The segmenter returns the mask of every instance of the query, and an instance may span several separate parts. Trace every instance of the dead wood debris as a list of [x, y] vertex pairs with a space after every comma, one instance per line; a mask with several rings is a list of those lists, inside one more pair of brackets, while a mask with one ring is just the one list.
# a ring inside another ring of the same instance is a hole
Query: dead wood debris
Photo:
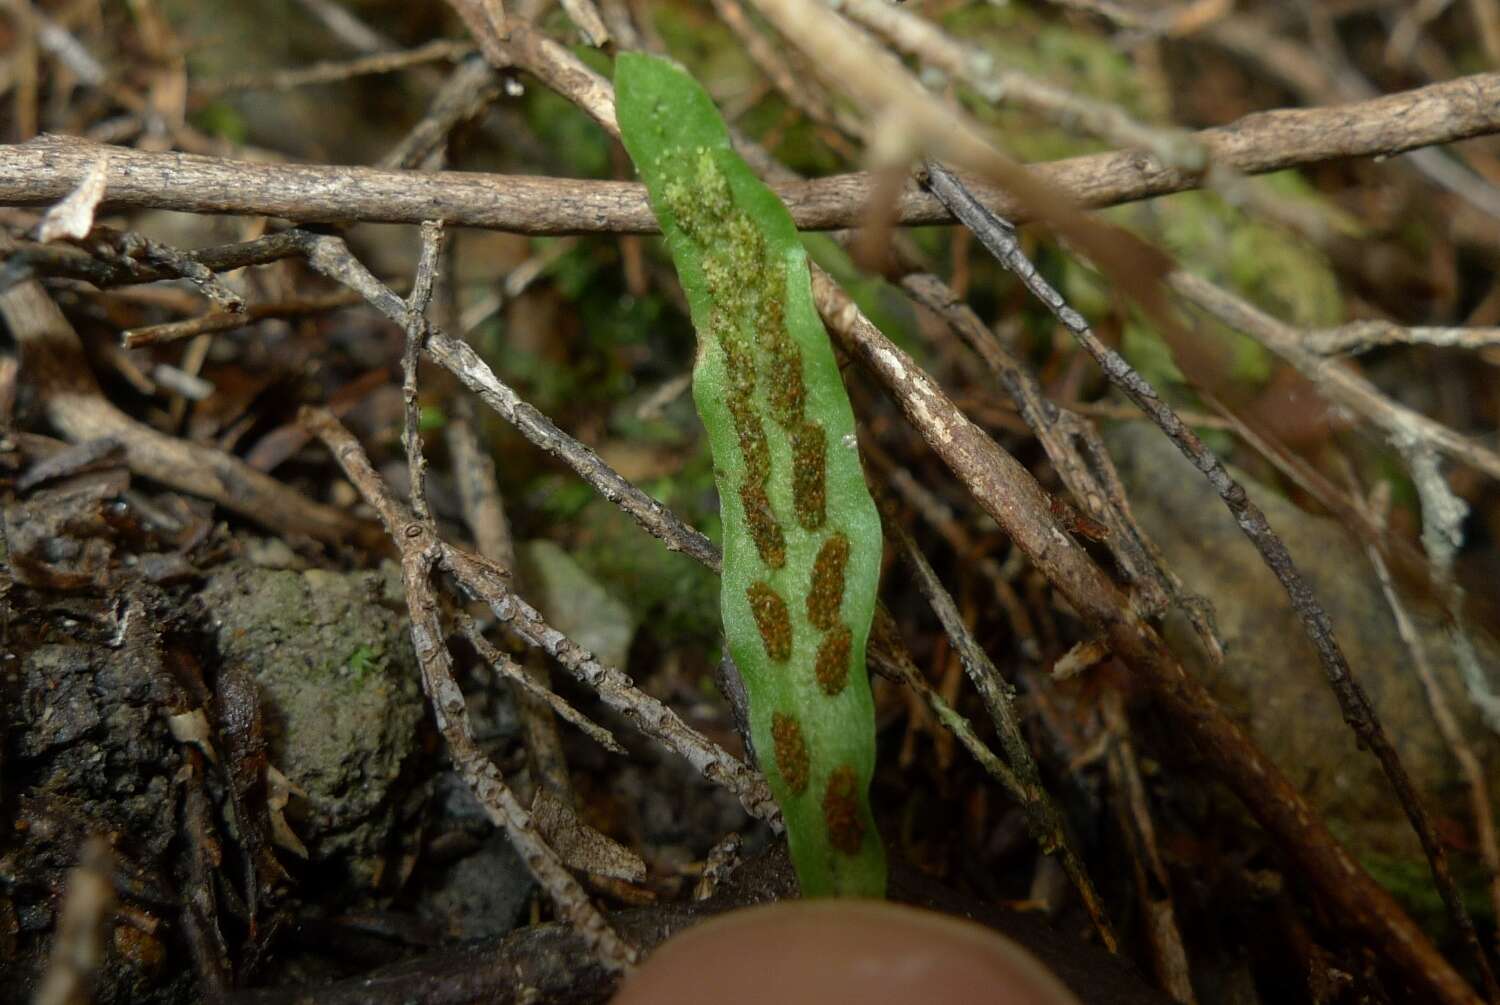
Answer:
[[[1494, 399], [1467, 409], [1416, 407], [1347, 365], [1347, 356], [1413, 346], [1492, 356], [1500, 310], [1497, 286], [1459, 324], [1407, 325], [1384, 318], [1302, 329], [1078, 212], [1203, 186], [1331, 248], [1326, 219], [1299, 219], [1250, 174], [1413, 150], [1414, 177], [1494, 219], [1493, 147], [1423, 149], [1500, 131], [1500, 73], [1436, 81], [1446, 60], [1423, 44], [1441, 4], [1402, 14], [1382, 57], [1415, 84], [1380, 97], [1329, 12], [1241, 14], [1214, 0], [1172, 5], [1148, 16], [1105, 0], [1055, 0], [1116, 30], [1135, 61], [1165, 78], [1161, 38], [1234, 52], [1321, 107], [1253, 113], [1213, 130], [1179, 129], [1007, 68], [943, 31], [936, 13], [877, 2], [717, 1], [713, 6], [765, 76], [743, 107], [776, 90], [832, 152], [853, 163], [865, 149], [876, 170], [804, 182], [745, 136], [736, 142], [808, 229], [860, 227], [850, 246], [893, 245], [882, 265], [914, 304], [935, 359], [899, 349], [826, 271], [813, 267], [814, 297], [850, 368], [870, 466], [891, 494], [892, 537], [945, 631], [909, 642], [914, 593], [888, 587], [871, 645], [871, 667], [910, 689], [882, 703], [923, 728], [908, 731], [900, 768], [920, 767], [920, 737], [936, 734], [934, 762], [950, 773], [954, 740], [1025, 809], [1042, 847], [1057, 850], [1102, 943], [1115, 948], [1108, 911], [1131, 899], [1155, 981], [1177, 1001], [1194, 1001], [1194, 907], [1173, 894], [1176, 863], [1142, 750], [1154, 741], [1126, 700], [1150, 707], [1243, 802], [1326, 914], [1311, 915], [1277, 884], [1274, 905], [1313, 1000], [1392, 979], [1438, 1002], [1478, 1000], [1428, 936], [1348, 855], [1255, 743], [1229, 719], [1161, 638], [1159, 620], [1185, 613], [1212, 662], [1226, 658], [1207, 601], [1188, 593], [1139, 526], [1094, 420], [1129, 408], [1098, 397], [1079, 361], [1045, 363], [992, 330], [960, 293], [976, 281], [961, 247], [950, 286], [893, 227], [963, 221], [1023, 279], [1121, 387], [1198, 461], [1282, 579], [1308, 626], [1353, 727], [1387, 765], [1492, 1002], [1500, 993], [1445, 863], [1445, 852], [1289, 555], [1193, 430], [1205, 416], [1169, 407], [1040, 275], [1004, 218], [1047, 223], [1184, 347], [1166, 293], [1261, 341], [1352, 417], [1392, 440], [1420, 495], [1424, 554], [1317, 471], [1327, 460], [1294, 454], [1238, 414], [1211, 417], [1324, 505], [1352, 516], [1419, 670], [1429, 670], [1394, 581], [1412, 567], [1447, 612], [1454, 650], [1468, 655], [1470, 702], [1500, 719], [1472, 638], [1475, 613], [1455, 570], [1470, 506], [1486, 504], [1500, 460], [1479, 429]], [[620, 738], [556, 692], [540, 667], [548, 657], [608, 707], [774, 827], [777, 814], [752, 761], [559, 632], [525, 601], [488, 436], [466, 404], [449, 411], [446, 464], [428, 479], [423, 402], [460, 385], [663, 544], [717, 571], [719, 550], [595, 441], [534, 407], [466, 342], [441, 267], [444, 229], [471, 226], [534, 234], [652, 232], [642, 190], [631, 182], [435, 172], [463, 150], [457, 129], [523, 89], [524, 72], [615, 133], [610, 83], [532, 19], [547, 4], [449, 0], [473, 39], [402, 46], [327, 0], [301, 1], [357, 57], [250, 77], [189, 82], [170, 24], [142, 4], [142, 49], [157, 61], [144, 92], [118, 81], [74, 35], [80, 21], [19, 7], [15, 74], [6, 79], [23, 141], [57, 111], [39, 104], [52, 62], [128, 109], [121, 121], [90, 123], [92, 140], [47, 135], [0, 151], [0, 203], [50, 208], [6, 219], [0, 309], [21, 355], [0, 357], [0, 508], [6, 564], [0, 607], [15, 597], [111, 592], [122, 580], [177, 584], [198, 576], [211, 511], [155, 486], [198, 496], [294, 540], [348, 543], [399, 554], [413, 641], [449, 757], [576, 934], [535, 926], [479, 954], [433, 954], [390, 975], [380, 994], [519, 999], [547, 987], [562, 1000], [603, 1000], [617, 972], [697, 908], [661, 902], [659, 867], [590, 824], [576, 760], [623, 753]], [[218, 996], [244, 984], [275, 945], [294, 878], [274, 850], [299, 844], [282, 813], [293, 798], [268, 760], [255, 686], [228, 667], [210, 678], [184, 672], [193, 699], [171, 713], [183, 760], [173, 786], [181, 812], [179, 923], [201, 992]], [[209, 144], [182, 116], [186, 102], [245, 87], [279, 90], [399, 71], [433, 96], [421, 121], [373, 168], [298, 164]], [[265, 432], [254, 403], [273, 380], [204, 370], [215, 335], [269, 322], [303, 337], [326, 322], [370, 329], [363, 303], [401, 330], [405, 351], [369, 350], [359, 377], [295, 391], [327, 405]], [[1022, 170], [953, 98], [953, 86], [1122, 148]], [[449, 639], [514, 684], [531, 776], [517, 777], [475, 736]], [[134, 208], [283, 216], [292, 227], [191, 252], [97, 223]], [[352, 251], [357, 220], [423, 224], [413, 292], [403, 299]], [[592, 46], [662, 46], [660, 34], [627, 3], [565, 0], [562, 13]], [[1480, 856], [1493, 873], [1496, 844], [1481, 769], [1431, 672], [1423, 672], [1434, 716], [1469, 786]], [[57, 1001], [75, 999], [90, 977], [88, 929], [107, 914], [108, 891], [58, 933], [53, 956]], [[787, 893], [785, 877], [747, 891], [735, 834], [702, 869], [705, 912]], [[1129, 891], [1093, 884], [1096, 850], [1070, 833], [1082, 803], [1124, 839]], [[146, 318], [106, 291], [163, 280], [187, 280], [174, 307]], [[533, 253], [490, 304], [512, 303], [575, 243]], [[987, 787], [961, 797], [939, 785], [973, 833], [998, 832]], [[358, 493], [305, 477], [313, 437], [331, 450]], [[359, 442], [399, 427], [406, 469], [375, 468]], [[963, 713], [960, 667], [972, 677], [1003, 758]], [[1493, 56], [1500, 19], [1494, 0], [1463, 5]], [[924, 155], [951, 158], [969, 172], [906, 177], [905, 165]], [[915, 538], [935, 534], [953, 552], [951, 587]], [[1053, 778], [1034, 721], [1073, 759], [1069, 774]], [[652, 285], [638, 241], [623, 252], [635, 297]], [[941, 386], [953, 373], [982, 386], [986, 373], [1011, 401]], [[120, 382], [160, 411], [143, 421], [114, 401]], [[1218, 407], [1214, 373], [1183, 364], [1203, 403]], [[13, 428], [18, 403], [66, 442]], [[1494, 249], [1497, 241], [1455, 222], [1451, 244]], [[651, 907], [610, 917], [586, 891]], [[101, 320], [124, 344], [85, 352]], [[384, 930], [413, 946], [433, 942], [395, 919]], [[986, 634], [1002, 626], [1015, 666], [1002, 662]], [[734, 666], [724, 664], [720, 689], [738, 715]], [[304, 265], [343, 289], [307, 291]], [[322, 1001], [360, 997], [353, 983], [328, 987]], [[298, 992], [241, 993], [243, 1001], [293, 1000]], [[448, 543], [460, 517], [478, 548]], [[557, 716], [599, 744], [572, 746]], [[382, 520], [384, 536], [354, 506], [358, 498]], [[1340, 937], [1383, 956], [1368, 965]], [[903, 829], [904, 851], [919, 859], [923, 846]], [[898, 528], [910, 512], [924, 522], [915, 535]], [[399, 357], [400, 396], [385, 396]], [[304, 492], [265, 476], [277, 467]]]

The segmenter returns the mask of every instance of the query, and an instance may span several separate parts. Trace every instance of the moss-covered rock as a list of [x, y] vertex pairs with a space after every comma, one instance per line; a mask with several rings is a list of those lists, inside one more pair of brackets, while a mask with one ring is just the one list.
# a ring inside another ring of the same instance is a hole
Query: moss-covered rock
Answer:
[[356, 888], [377, 886], [397, 815], [398, 778], [416, 746], [416, 726], [423, 713], [418, 670], [391, 580], [378, 573], [343, 573], [262, 569], [246, 563], [231, 563], [212, 574], [199, 595], [209, 614], [220, 657], [226, 665], [237, 663], [249, 671], [260, 687], [271, 763], [305, 794], [287, 808], [291, 824], [315, 862], [336, 865]]

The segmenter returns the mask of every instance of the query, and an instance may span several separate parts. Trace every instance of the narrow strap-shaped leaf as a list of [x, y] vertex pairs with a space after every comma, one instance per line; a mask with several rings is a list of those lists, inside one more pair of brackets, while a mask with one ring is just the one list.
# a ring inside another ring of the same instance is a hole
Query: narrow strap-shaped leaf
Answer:
[[883, 896], [886, 863], [867, 797], [876, 754], [873, 703], [865, 666], [865, 647], [874, 609], [882, 546], [879, 518], [862, 476], [851, 408], [829, 340], [813, 305], [806, 255], [788, 211], [732, 149], [727, 129], [709, 96], [690, 76], [663, 59], [625, 52], [616, 61], [615, 86], [621, 137], [647, 187], [691, 308], [699, 342], [692, 389], [709, 438], [725, 531], [721, 607], [728, 646], [746, 682], [754, 746], [785, 818], [792, 855], [804, 895]]

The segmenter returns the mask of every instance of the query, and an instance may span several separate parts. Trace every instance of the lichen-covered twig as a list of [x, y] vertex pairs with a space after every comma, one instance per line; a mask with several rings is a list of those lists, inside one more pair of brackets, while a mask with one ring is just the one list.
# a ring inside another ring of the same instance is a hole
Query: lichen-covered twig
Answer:
[[446, 549], [429, 522], [417, 519], [393, 496], [370, 464], [358, 442], [331, 414], [321, 409], [303, 408], [302, 419], [328, 447], [343, 470], [378, 514], [402, 556], [403, 581], [412, 624], [412, 640], [436, 721], [456, 767], [496, 826], [501, 826], [535, 878], [552, 899], [559, 913], [583, 935], [605, 966], [617, 970], [629, 968], [636, 959], [636, 950], [618, 936], [553, 850], [536, 831], [525, 808], [515, 798], [498, 769], [474, 739], [463, 694], [455, 680], [431, 578]]

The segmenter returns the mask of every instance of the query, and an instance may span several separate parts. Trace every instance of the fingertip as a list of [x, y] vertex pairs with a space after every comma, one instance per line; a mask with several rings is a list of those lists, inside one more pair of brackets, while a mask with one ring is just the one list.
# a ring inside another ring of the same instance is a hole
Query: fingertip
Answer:
[[931, 1001], [968, 1005], [1078, 1005], [1077, 1000], [1055, 976], [1018, 944], [980, 925], [932, 912], [880, 901], [835, 900], [785, 902], [734, 912], [710, 920], [669, 939], [624, 983], [613, 1005], [762, 1005], [769, 1000], [784, 1005], [824, 1005], [855, 1000], [863, 1005], [894, 1005]]

